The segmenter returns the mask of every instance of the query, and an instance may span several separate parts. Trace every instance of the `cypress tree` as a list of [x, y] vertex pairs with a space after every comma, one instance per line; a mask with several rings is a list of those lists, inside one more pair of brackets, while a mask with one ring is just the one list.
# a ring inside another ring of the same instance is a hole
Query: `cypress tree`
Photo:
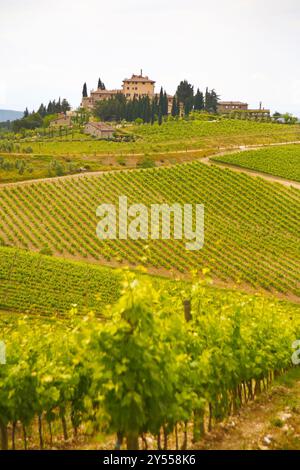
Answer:
[[172, 107], [171, 114], [173, 117], [176, 117], [179, 113], [177, 102], [176, 95], [174, 95], [172, 103]]
[[163, 88], [161, 87], [159, 95], [158, 108], [158, 114], [159, 114], [163, 115], [164, 105], [164, 97]]
[[132, 102], [130, 101], [128, 101], [126, 107], [126, 120], [130, 122], [131, 120], [132, 122], [132, 114], [133, 116], [132, 109]]
[[151, 121], [151, 107], [150, 100], [149, 96], [146, 96], [145, 99], [145, 109], [144, 113], [145, 117], [144, 116], [144, 121], [148, 123]]
[[130, 120], [134, 121], [138, 116], [138, 109], [139, 107], [138, 102], [135, 96], [132, 101], [132, 119]]
[[158, 116], [158, 124], [161, 125], [162, 123], [162, 114], [161, 109], [159, 109]]
[[144, 109], [144, 105], [143, 100], [140, 96], [136, 104], [136, 118], [143, 118]]
[[166, 91], [165, 90], [163, 97], [163, 107], [162, 112], [163, 110], [163, 115], [167, 116], [168, 114], [168, 100]]
[[38, 114], [42, 117], [46, 117], [45, 116], [47, 113], [46, 107], [42, 104], [44, 103], [42, 103], [39, 108], [38, 110]]
[[154, 124], [155, 120], [158, 110], [157, 97], [155, 96], [152, 101], [151, 106], [151, 124]]
[[98, 82], [98, 89], [103, 90], [105, 90], [106, 89], [104, 84], [99, 77]]
[[177, 88], [176, 94], [179, 102], [183, 104], [185, 112], [185, 114], [189, 114], [193, 107], [194, 95], [194, 90], [192, 85], [185, 80], [181, 81]]
[[199, 111], [204, 109], [204, 97], [202, 91], [201, 93], [198, 87], [196, 94], [194, 98], [194, 109]]
[[219, 99], [219, 97], [214, 89], [212, 89], [210, 94], [211, 96], [211, 108], [212, 112], [216, 113], [217, 111], [217, 107]]
[[55, 107], [54, 102], [53, 104], [51, 100], [50, 100], [48, 105], [47, 108], [47, 114], [51, 114], [55, 113]]
[[84, 83], [82, 93], [82, 97], [84, 98], [88, 96], [87, 90], [87, 86], [86, 83]]
[[62, 100], [61, 107], [62, 112], [66, 113], [68, 111], [72, 108], [71, 107], [67, 100], [65, 98]]
[[207, 87], [206, 89], [205, 96], [205, 109], [207, 112], [211, 112], [216, 113], [217, 111], [217, 106], [219, 98], [219, 97], [214, 89], [213, 88], [210, 92]]
[[57, 113], [61, 113], [62, 110], [61, 105], [61, 99], [59, 96], [59, 99], [57, 103], [56, 104], [54, 100], [55, 106], [55, 110]]
[[209, 112], [211, 107], [211, 101], [210, 92], [208, 91], [208, 87], [206, 87], [205, 96], [205, 110]]

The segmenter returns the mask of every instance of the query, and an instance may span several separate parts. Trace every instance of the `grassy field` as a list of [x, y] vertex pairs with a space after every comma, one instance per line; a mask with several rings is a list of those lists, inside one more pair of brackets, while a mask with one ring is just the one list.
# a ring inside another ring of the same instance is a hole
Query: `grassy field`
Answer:
[[194, 120], [188, 121], [180, 120], [163, 123], [160, 127], [158, 124], [151, 125], [129, 126], [125, 128], [126, 131], [135, 134], [136, 142], [125, 142], [121, 143], [109, 141], [58, 142], [54, 141], [34, 142], [30, 144], [35, 154], [67, 155], [84, 154], [95, 154], [122, 153], [126, 154], [143, 153], [156, 153], [189, 149], [198, 149], [216, 147], [223, 145], [235, 145], [276, 142], [300, 139], [300, 125], [289, 126], [278, 124], [236, 120], [202, 121]]
[[[99, 176], [73, 177], [69, 179], [34, 183], [21, 186], [0, 188], [1, 206], [0, 240], [2, 244], [37, 251], [45, 249], [56, 255], [114, 265], [133, 265], [143, 264], [160, 272], [187, 273], [195, 269], [210, 268], [213, 278], [226, 283], [247, 284], [256, 289], [260, 288], [300, 296], [299, 277], [300, 254], [299, 247], [299, 233], [300, 195], [298, 190], [268, 183], [262, 180], [196, 162], [173, 167], [110, 173], [106, 173]], [[188, 203], [205, 205], [205, 247], [197, 252], [185, 250], [185, 240], [99, 240], [96, 235], [97, 218], [95, 209], [103, 202], [117, 204], [119, 195], [127, 195], [129, 204], [138, 202], [148, 205], [152, 203]]]
[[[25, 141], [12, 141], [14, 149], [20, 148], [20, 154], [14, 150], [10, 153], [0, 153], [0, 182], [11, 182], [77, 173], [83, 170], [88, 171], [118, 169], [126, 167], [133, 168], [146, 164], [155, 166], [170, 165], [191, 160], [216, 153], [220, 147], [227, 147], [251, 144], [265, 144], [300, 140], [300, 125], [291, 126], [259, 122], [232, 120], [208, 121], [193, 120], [189, 121], [182, 120], [166, 122], [160, 126], [156, 125], [125, 126], [122, 132], [134, 135], [135, 141], [131, 142], [119, 142], [89, 139], [84, 135], [81, 140], [75, 134], [73, 141], [71, 134], [67, 139], [57, 137], [53, 139], [39, 135]], [[30, 146], [32, 153], [23, 153], [22, 149]]]
[[230, 155], [226, 155], [212, 158], [213, 161], [228, 163], [242, 167], [263, 172], [291, 180], [300, 181], [300, 145], [294, 145], [286, 145], [277, 147], [246, 151]]
[[[69, 156], [24, 154], [20, 155], [7, 154], [0, 156], [6, 167], [10, 166], [9, 170], [0, 165], [0, 183], [7, 183], [61, 176], [85, 172], [118, 170], [126, 168], [136, 168], [140, 166], [168, 166], [193, 160], [197, 158], [208, 156], [214, 153], [214, 149], [205, 149], [198, 151], [191, 151], [179, 153], [157, 154], [142, 156], [137, 155], [127, 156], [110, 154], [106, 156], [92, 155], [81, 155], [81, 154]], [[23, 168], [20, 170], [20, 163]]]

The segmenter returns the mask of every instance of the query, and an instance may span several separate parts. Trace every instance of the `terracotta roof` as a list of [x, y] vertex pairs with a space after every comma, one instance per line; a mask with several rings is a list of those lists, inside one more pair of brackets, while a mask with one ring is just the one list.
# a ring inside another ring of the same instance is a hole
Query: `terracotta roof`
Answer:
[[103, 131], [115, 131], [115, 129], [111, 126], [103, 122], [89, 122], [86, 126], [90, 125], [96, 129]]
[[238, 101], [220, 101], [219, 100], [218, 105], [246, 105], [249, 103], [246, 103]]
[[154, 85], [155, 81], [151, 80], [150, 80], [148, 76], [143, 77], [142, 75], [134, 75], [134, 73], [130, 79], [126, 78], [123, 81], [123, 82], [130, 81], [142, 82], [153, 83]]
[[104, 95], [109, 94], [113, 94], [122, 93], [122, 90], [120, 89], [109, 90], [105, 90], [97, 89], [98, 90], [93, 90], [91, 91], [91, 95], [93, 94]]

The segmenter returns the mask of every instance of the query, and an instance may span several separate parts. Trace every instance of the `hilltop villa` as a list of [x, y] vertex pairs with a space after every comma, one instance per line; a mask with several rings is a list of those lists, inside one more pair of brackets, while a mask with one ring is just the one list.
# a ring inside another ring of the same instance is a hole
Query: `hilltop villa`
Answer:
[[[99, 89], [95, 90], [91, 90], [90, 96], [82, 98], [81, 106], [88, 109], [93, 109], [97, 101], [100, 101], [111, 98], [118, 94], [124, 94], [127, 100], [131, 100], [135, 98], [149, 96], [150, 100], [154, 98], [154, 96], [159, 96], [155, 92], [155, 81], [151, 80], [148, 76], [143, 76], [142, 69], [140, 75], [133, 74], [131, 78], [125, 78], [121, 89], [105, 90]], [[173, 96], [167, 94], [168, 100], [168, 105], [169, 113], [171, 112]]]
[[[160, 95], [155, 92], [155, 81], [148, 78], [148, 76], [143, 76], [143, 73], [141, 69], [139, 76], [134, 74], [129, 78], [125, 78], [122, 83], [122, 88], [109, 90], [100, 88], [90, 91], [90, 95], [82, 98], [81, 107], [88, 109], [93, 110], [97, 102], [112, 98], [118, 94], [121, 94], [125, 96], [127, 100], [148, 96], [151, 99]], [[218, 113], [223, 114], [228, 114], [241, 113], [248, 117], [254, 118], [261, 117], [270, 117], [270, 110], [262, 107], [262, 103], [261, 102], [258, 109], [248, 109], [248, 103], [237, 101], [219, 101], [217, 109]], [[173, 99], [173, 95], [167, 95], [168, 103], [168, 113], [171, 113]], [[183, 106], [181, 106], [181, 115], [183, 112]]]

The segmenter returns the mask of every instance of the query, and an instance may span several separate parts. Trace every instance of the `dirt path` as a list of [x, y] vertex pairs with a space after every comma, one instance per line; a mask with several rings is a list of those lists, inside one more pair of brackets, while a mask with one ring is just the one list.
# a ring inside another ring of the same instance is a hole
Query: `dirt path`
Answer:
[[[225, 151], [200, 159], [201, 162], [210, 166], [214, 165], [223, 168], [228, 168], [233, 171], [240, 173], [245, 173], [255, 177], [260, 177], [268, 181], [273, 182], [279, 183], [285, 186], [289, 187], [293, 187], [300, 190], [300, 183], [296, 181], [286, 179], [282, 177], [272, 175], [267, 173], [254, 170], [240, 166], [230, 163], [226, 163], [212, 160], [212, 158], [238, 153], [242, 151], [246, 151], [250, 149], [249, 147], [240, 147], [239, 149], [231, 151]], [[251, 151], [262, 147], [251, 147]], [[269, 145], [274, 147], [274, 144]]]
[[300, 450], [300, 367], [298, 366], [279, 380], [268, 392], [262, 394], [258, 399], [242, 408], [239, 414], [216, 426], [213, 431], [204, 438], [201, 442], [194, 445], [194, 449], [221, 450], [251, 450], [258, 449], [262, 450], [275, 449], [289, 450], [293, 449]]
[[[300, 183], [273, 176], [262, 172], [253, 171], [248, 169], [228, 164], [219, 163], [210, 161], [210, 159], [216, 157], [248, 150], [252, 150], [269, 147], [296, 144], [300, 144], [300, 141], [291, 141], [287, 142], [266, 144], [261, 144], [231, 147], [220, 147], [217, 153], [213, 154], [208, 157], [203, 157], [198, 160], [207, 165], [212, 165], [214, 164], [221, 167], [228, 167], [234, 171], [247, 173], [252, 176], [258, 176], [262, 178], [273, 182], [277, 182], [286, 186], [292, 186], [300, 190]], [[107, 173], [139, 171], [143, 171], [143, 169], [132, 168], [113, 170], [103, 170], [91, 172], [87, 172], [62, 176], [36, 179], [6, 183], [0, 183], [0, 187], [21, 186], [29, 184], [33, 184], [38, 182], [59, 181], [61, 180], [83, 178], [87, 176], [98, 176]], [[180, 154], [195, 153], [203, 151], [203, 147], [202, 149], [194, 149], [184, 150], [162, 153], [161, 156], [172, 154]], [[142, 153], [140, 154], [135, 154], [135, 156], [142, 156], [146, 155]], [[186, 164], [191, 162], [184, 162], [181, 164]], [[122, 155], [125, 157], [131, 155]]]

